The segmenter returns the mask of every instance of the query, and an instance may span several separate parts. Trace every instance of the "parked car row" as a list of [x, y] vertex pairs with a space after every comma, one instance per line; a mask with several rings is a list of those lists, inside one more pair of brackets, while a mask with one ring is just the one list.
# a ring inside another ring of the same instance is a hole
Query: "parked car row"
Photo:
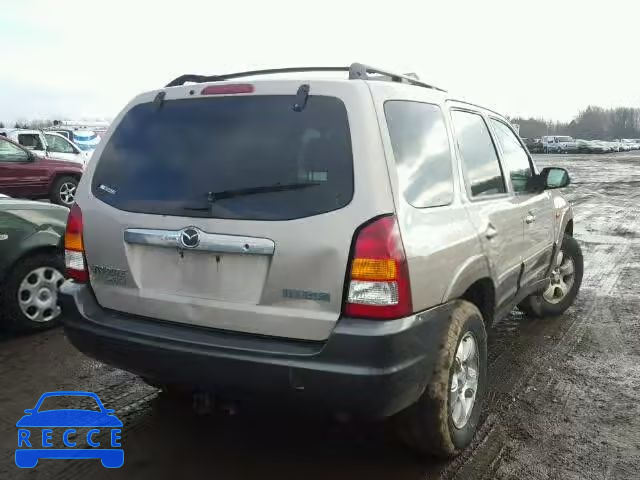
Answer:
[[[0, 129], [0, 329], [17, 332], [25, 332], [42, 330], [56, 325], [60, 319], [61, 309], [58, 300], [58, 290], [64, 279], [64, 262], [61, 243], [64, 233], [70, 206], [74, 203], [76, 189], [93, 149], [82, 147], [74, 142], [80, 134], [84, 135], [87, 145], [97, 144], [96, 133], [79, 130], [53, 130]], [[48, 198], [51, 204], [24, 199], [37, 199]]]
[[53, 203], [69, 207], [74, 203], [77, 185], [84, 171], [84, 164], [74, 161], [63, 160], [50, 158], [47, 153], [36, 149], [31, 150], [15, 141], [0, 135], [0, 194], [31, 199], [47, 198]]
[[579, 153], [600, 153], [623, 152], [627, 152], [633, 150], [640, 150], [640, 143], [628, 140], [616, 141], [588, 140], [577, 140], [575, 151]]
[[78, 163], [84, 165], [89, 161], [93, 150], [89, 150], [83, 149], [71, 140], [67, 136], [55, 131], [48, 131], [21, 129], [0, 129], [0, 135], [10, 139], [24, 147], [41, 156]]
[[90, 156], [96, 148], [100, 141], [104, 131], [97, 131], [86, 127], [59, 126], [46, 129], [46, 132], [53, 132], [61, 135], [72, 142], [81, 150]]
[[61, 252], [61, 243], [69, 210], [61, 206], [26, 200], [19, 200], [0, 194], [0, 327], [5, 330], [24, 332], [41, 330], [53, 326], [58, 322], [61, 311], [58, 302], [58, 289], [63, 282], [64, 262]]
[[574, 139], [569, 136], [544, 136], [540, 139], [522, 138], [531, 153], [600, 153], [627, 152], [633, 150], [640, 150], [640, 139], [624, 139], [611, 141]]
[[527, 147], [530, 153], [545, 153], [545, 146], [540, 138], [521, 138]]

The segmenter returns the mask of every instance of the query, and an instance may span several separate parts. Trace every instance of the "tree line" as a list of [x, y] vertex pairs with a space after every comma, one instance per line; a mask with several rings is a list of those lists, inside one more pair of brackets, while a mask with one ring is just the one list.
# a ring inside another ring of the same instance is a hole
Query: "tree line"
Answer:
[[509, 121], [520, 125], [520, 136], [524, 138], [539, 138], [545, 135], [569, 135], [575, 138], [608, 140], [626, 138], [640, 138], [640, 109], [636, 108], [622, 107], [607, 109], [596, 106], [588, 106], [569, 122], [554, 122], [539, 118], [530, 118], [512, 117]]
[[[35, 120], [19, 120], [13, 123], [13, 128], [20, 129], [41, 129], [56, 125], [54, 122], [55, 121], [51, 120], [33, 119]], [[10, 124], [6, 124], [0, 120], [0, 128], [9, 128], [5, 126]]]

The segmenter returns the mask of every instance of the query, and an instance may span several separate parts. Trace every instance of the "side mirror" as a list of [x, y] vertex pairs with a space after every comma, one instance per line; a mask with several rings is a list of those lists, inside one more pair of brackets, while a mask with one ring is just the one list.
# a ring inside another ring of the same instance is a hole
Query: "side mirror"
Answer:
[[539, 176], [541, 180], [541, 186], [545, 189], [551, 189], [564, 188], [570, 184], [570, 178], [569, 174], [567, 170], [563, 168], [553, 167], [545, 167], [541, 172]]
[[35, 409], [25, 409], [24, 412], [26, 414], [32, 414], [34, 410]]
[[113, 409], [105, 409], [104, 413], [108, 414], [112, 414], [116, 411]]

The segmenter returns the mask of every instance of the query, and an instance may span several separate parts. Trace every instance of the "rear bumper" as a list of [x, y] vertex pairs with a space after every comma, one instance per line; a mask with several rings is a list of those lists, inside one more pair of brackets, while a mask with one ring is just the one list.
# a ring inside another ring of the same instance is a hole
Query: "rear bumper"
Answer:
[[214, 392], [224, 397], [253, 400], [261, 402], [292, 403], [336, 413], [346, 413], [356, 417], [377, 418], [390, 416], [412, 404], [420, 395], [431, 378], [439, 347], [443, 343], [452, 308], [451, 304], [443, 305], [403, 319], [382, 322], [341, 317], [329, 339], [320, 343], [264, 337], [153, 320], [104, 309], [98, 305], [90, 287], [67, 282], [61, 289], [64, 328], [68, 338], [75, 347], [91, 357], [163, 384], [178, 384]]

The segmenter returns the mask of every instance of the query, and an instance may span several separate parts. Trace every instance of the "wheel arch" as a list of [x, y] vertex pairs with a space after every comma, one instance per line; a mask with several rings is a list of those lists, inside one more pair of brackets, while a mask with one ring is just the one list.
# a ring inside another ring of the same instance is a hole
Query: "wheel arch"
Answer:
[[443, 303], [458, 299], [464, 299], [476, 305], [483, 315], [484, 320], [487, 325], [491, 324], [495, 313], [496, 300], [495, 293], [496, 289], [490, 273], [488, 261], [484, 255], [476, 255], [468, 259], [456, 270], [451, 283], [447, 289], [443, 298]]
[[572, 218], [568, 220], [564, 229], [564, 233], [570, 236], [573, 236], [574, 223], [573, 218]]
[[491, 325], [495, 316], [496, 301], [495, 294], [495, 288], [492, 281], [489, 277], [485, 277], [479, 279], [467, 288], [460, 298], [470, 302], [478, 308], [482, 314], [485, 325]]
[[565, 233], [573, 237], [574, 222], [573, 221], [573, 212], [571, 207], [564, 197], [557, 196], [553, 200], [556, 211], [555, 233], [557, 237], [555, 241], [559, 246], [562, 242], [562, 240]]
[[75, 179], [80, 182], [82, 175], [81, 173], [73, 171], [56, 171], [50, 180], [49, 187], [49, 193], [51, 191], [58, 180], [64, 177], [71, 177]]
[[24, 240], [21, 245], [21, 248], [14, 253], [7, 263], [4, 271], [0, 273], [0, 280], [4, 281], [19, 262], [27, 258], [40, 253], [62, 254], [61, 246], [62, 236], [52, 231], [40, 231]]

